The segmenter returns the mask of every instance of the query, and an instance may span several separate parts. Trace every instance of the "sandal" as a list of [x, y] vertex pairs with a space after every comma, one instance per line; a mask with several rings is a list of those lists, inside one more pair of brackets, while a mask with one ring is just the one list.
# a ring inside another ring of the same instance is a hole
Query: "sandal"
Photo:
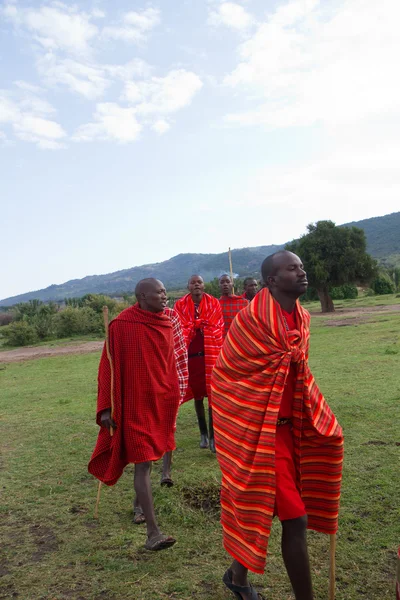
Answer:
[[173, 480], [169, 477], [163, 477], [161, 480], [160, 485], [168, 488], [173, 486], [174, 484]]
[[148, 550], [153, 551], [157, 551], [165, 549], [170, 547], [174, 545], [176, 541], [173, 537], [164, 535], [162, 533], [150, 539], [148, 539], [144, 547]]
[[265, 600], [263, 596], [255, 590], [254, 586], [240, 586], [233, 584], [232, 579], [232, 570], [228, 569], [225, 573], [223, 577], [223, 582], [228, 589], [234, 593], [235, 597], [239, 600], [243, 600], [242, 594], [250, 595], [250, 600]]
[[134, 512], [133, 523], [137, 525], [139, 525], [145, 523], [146, 521], [143, 511], [141, 509], [139, 510], [135, 510]]

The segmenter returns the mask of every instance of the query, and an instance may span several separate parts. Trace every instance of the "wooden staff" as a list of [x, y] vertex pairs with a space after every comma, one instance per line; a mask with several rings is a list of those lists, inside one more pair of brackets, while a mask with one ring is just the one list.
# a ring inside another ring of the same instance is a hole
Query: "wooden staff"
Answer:
[[330, 558], [329, 581], [329, 600], [335, 600], [335, 563], [336, 541], [336, 534], [330, 534]]
[[[111, 375], [110, 380], [110, 384], [111, 414], [111, 420], [113, 420], [114, 412], [114, 371], [112, 359], [109, 346], [109, 313], [108, 306], [103, 306], [103, 315], [105, 331], [105, 340], [107, 357], [109, 362]], [[114, 431], [111, 425], [110, 430], [110, 436], [113, 436]]]
[[230, 270], [230, 275], [232, 283], [232, 292], [234, 295], [234, 283], [233, 274], [232, 261], [231, 252], [231, 248], [229, 247], [228, 251]]
[[[113, 366], [112, 359], [109, 347], [109, 311], [108, 306], [103, 306], [103, 314], [105, 333], [105, 340], [107, 357], [109, 362], [111, 375], [110, 378], [110, 385], [111, 415], [111, 420], [113, 420], [114, 412], [114, 370]], [[98, 488], [97, 496], [94, 514], [94, 518], [97, 519], [98, 517], [98, 509], [100, 500], [102, 483], [103, 482], [99, 481]], [[110, 426], [110, 436], [113, 436], [114, 430], [112, 426]]]

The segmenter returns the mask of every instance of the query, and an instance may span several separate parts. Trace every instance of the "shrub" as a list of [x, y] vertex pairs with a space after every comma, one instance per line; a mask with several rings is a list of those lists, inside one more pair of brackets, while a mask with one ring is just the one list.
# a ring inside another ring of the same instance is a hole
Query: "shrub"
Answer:
[[13, 346], [24, 346], [36, 343], [38, 339], [37, 333], [35, 327], [31, 325], [25, 321], [16, 321], [7, 326], [2, 332], [4, 337], [6, 338], [6, 344]]
[[13, 315], [9, 312], [0, 312], [0, 327], [3, 326], [9, 325], [13, 320]]
[[381, 295], [394, 293], [396, 291], [394, 282], [392, 281], [387, 273], [381, 271], [373, 281], [371, 285], [372, 288], [376, 294]]
[[344, 299], [354, 299], [358, 297], [358, 290], [356, 286], [351, 284], [345, 284], [341, 286], [344, 295]]
[[367, 297], [375, 296], [375, 291], [371, 288], [366, 288], [364, 291], [364, 295]]
[[342, 286], [338, 286], [332, 288], [329, 293], [333, 301], [334, 300], [340, 300], [345, 298], [344, 293]]
[[61, 338], [80, 334], [99, 333], [101, 332], [101, 320], [94, 310], [88, 307], [82, 308], [81, 309], [77, 308], [68, 307], [54, 316], [53, 321], [54, 329], [57, 337]]
[[43, 304], [40, 306], [38, 308], [35, 315], [28, 320], [29, 324], [33, 325], [37, 332], [38, 337], [42, 340], [49, 337], [53, 334], [54, 330], [54, 323], [53, 316], [57, 313], [58, 307], [55, 303], [50, 303], [48, 304]]

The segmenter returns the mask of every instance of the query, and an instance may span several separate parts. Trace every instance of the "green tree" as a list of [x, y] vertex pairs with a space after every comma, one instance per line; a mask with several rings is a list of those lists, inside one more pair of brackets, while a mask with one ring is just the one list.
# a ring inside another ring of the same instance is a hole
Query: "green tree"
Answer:
[[221, 294], [220, 288], [219, 285], [219, 279], [215, 277], [212, 281], [208, 282], [205, 283], [205, 292], [217, 298], [220, 298]]
[[291, 251], [300, 256], [305, 266], [309, 282], [317, 291], [321, 304], [322, 312], [334, 312], [334, 305], [330, 293], [333, 287], [360, 282], [369, 282], [376, 273], [376, 261], [366, 253], [366, 240], [364, 230], [354, 227], [338, 227], [331, 221], [320, 221], [316, 223], [307, 225], [308, 233], [286, 245], [286, 249]]

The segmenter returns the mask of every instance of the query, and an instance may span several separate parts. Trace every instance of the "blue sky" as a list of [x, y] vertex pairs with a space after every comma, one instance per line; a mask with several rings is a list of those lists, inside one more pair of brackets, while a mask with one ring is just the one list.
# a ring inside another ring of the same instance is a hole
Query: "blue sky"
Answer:
[[0, 2], [0, 172], [2, 276], [0, 282], [0, 299], [72, 279], [160, 261], [182, 252], [221, 252], [233, 248], [285, 242], [304, 233], [307, 223], [325, 218], [341, 223], [394, 212], [400, 209], [400, 87], [398, 75], [400, 5], [397, 0], [294, 0], [287, 2], [263, 0], [163, 0], [159, 2], [83, 0], [72, 3], [18, 0]]

